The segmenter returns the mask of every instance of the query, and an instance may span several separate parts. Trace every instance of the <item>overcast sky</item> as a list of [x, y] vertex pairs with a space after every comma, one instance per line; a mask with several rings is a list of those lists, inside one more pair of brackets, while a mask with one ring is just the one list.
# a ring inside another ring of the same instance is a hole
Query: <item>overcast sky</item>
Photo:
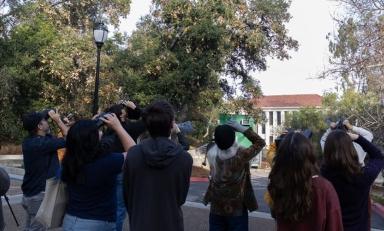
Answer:
[[[292, 4], [289, 10], [292, 16], [291, 21], [286, 25], [289, 31], [289, 35], [299, 41], [299, 50], [296, 52], [291, 52], [292, 59], [283, 61], [268, 59], [268, 69], [264, 72], [258, 72], [253, 74], [254, 78], [260, 81], [262, 90], [265, 95], [292, 94], [321, 94], [325, 91], [334, 90], [335, 85], [334, 81], [313, 79], [323, 70], [327, 67], [329, 54], [328, 49], [328, 42], [326, 38], [327, 33], [335, 31], [334, 24], [331, 16], [335, 14], [336, 8], [334, 1], [326, 0], [292, 0]], [[136, 24], [140, 18], [149, 12], [151, 0], [132, 0], [130, 15], [121, 22], [120, 30], [129, 34], [134, 30]]]

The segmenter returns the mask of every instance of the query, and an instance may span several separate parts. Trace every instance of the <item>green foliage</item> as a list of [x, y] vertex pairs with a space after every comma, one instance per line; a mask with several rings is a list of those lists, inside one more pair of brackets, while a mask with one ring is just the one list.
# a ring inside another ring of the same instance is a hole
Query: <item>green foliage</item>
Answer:
[[[102, 108], [123, 96], [145, 106], [155, 99], [163, 98], [169, 100], [176, 108], [179, 120], [193, 120], [198, 130], [195, 135], [199, 138], [206, 139], [210, 131], [210, 124], [216, 119], [218, 112], [230, 109], [234, 111], [244, 111], [256, 117], [259, 111], [255, 110], [250, 100], [262, 94], [257, 81], [250, 76], [253, 71], [262, 71], [266, 69], [266, 57], [273, 57], [283, 60], [289, 58], [288, 51], [297, 48], [297, 42], [288, 36], [285, 24], [291, 19], [288, 10], [290, 0], [265, 0], [249, 1], [241, 0], [167, 1], [155, 0], [151, 13], [142, 19], [137, 29], [128, 39], [118, 32], [103, 47], [100, 77], [101, 77], [100, 96]], [[94, 86], [96, 50], [92, 42], [92, 22], [98, 14], [109, 19], [110, 24], [117, 26], [120, 17], [126, 17], [129, 11], [130, 0], [66, 1], [44, 0], [24, 1], [0, 1], [0, 7], [8, 7], [9, 11], [0, 13], [0, 72], [4, 97], [12, 101], [4, 101], [3, 118], [9, 118], [0, 122], [3, 134], [11, 133], [15, 135], [1, 135], [0, 139], [11, 141], [18, 140], [20, 135], [12, 132], [20, 130], [19, 116], [27, 111], [51, 107], [59, 108], [61, 112], [76, 112], [84, 116], [89, 116]], [[224, 104], [223, 96], [232, 103]]]
[[[257, 117], [259, 112], [255, 110], [251, 100], [262, 94], [257, 81], [251, 78], [251, 71], [266, 70], [266, 56], [282, 59], [289, 59], [288, 50], [297, 48], [297, 42], [288, 36], [284, 24], [289, 21], [291, 15], [287, 12], [290, 2], [282, 0], [274, 1], [270, 0], [256, 1], [218, 1], [214, 0], [194, 1], [182, 1], [178, 0], [166, 1], [154, 1], [155, 5], [150, 14], [140, 22], [138, 28], [128, 40], [128, 47], [115, 61], [114, 69], [129, 98], [133, 99], [145, 105], [154, 99], [163, 98], [169, 99], [176, 108], [180, 120], [190, 119], [199, 121], [208, 126], [208, 121], [212, 119], [211, 112], [213, 108], [219, 108], [224, 112], [229, 110], [236, 111], [244, 111]], [[220, 107], [224, 95], [231, 102]], [[206, 134], [205, 128], [198, 134]], [[235, 96], [236, 89], [240, 93]], [[236, 87], [232, 82], [238, 83]]]
[[[0, 39], [0, 78], [4, 83], [2, 90], [9, 100], [1, 102], [4, 109], [0, 112], [3, 119], [0, 123], [3, 132], [0, 136], [1, 142], [14, 141], [19, 141], [22, 136], [20, 118], [23, 113], [33, 110], [40, 110], [44, 108], [58, 108], [62, 113], [69, 112], [75, 112], [84, 116], [90, 116], [91, 97], [94, 90], [95, 66], [96, 49], [93, 43], [91, 22], [95, 16], [88, 7], [94, 1], [64, 1], [58, 4], [48, 1], [36, 0], [27, 2], [9, 1], [5, 2], [9, 8], [9, 12], [0, 16], [0, 24], [2, 29]], [[122, 42], [123, 36], [117, 34], [115, 38], [111, 38], [104, 46], [105, 51], [102, 55], [100, 96], [101, 100], [101, 108], [118, 100], [121, 91], [108, 67]], [[109, 15], [112, 23], [116, 25], [116, 19], [129, 11], [129, 1], [100, 1], [104, 14]], [[80, 14], [80, 18], [73, 17]]]
[[4, 142], [10, 140], [20, 140], [23, 134], [20, 131], [20, 123], [19, 116], [12, 109], [9, 105], [16, 103], [16, 99], [17, 91], [16, 84], [14, 80], [6, 68], [2, 68], [4, 69], [0, 69], [0, 115], [1, 119], [0, 128], [0, 146]]
[[338, 24], [338, 28], [334, 34], [329, 34], [327, 37], [329, 41], [329, 49], [332, 54], [330, 61], [331, 67], [323, 73], [322, 77], [330, 77], [338, 80], [341, 84], [341, 90], [346, 91], [350, 89], [354, 89], [363, 92], [371, 91], [380, 92], [384, 89], [383, 83], [384, 65], [383, 53], [384, 43], [383, 34], [384, 36], [384, 4], [380, 1], [352, 0], [339, 0], [343, 9], [343, 15], [334, 21]]
[[324, 104], [330, 117], [338, 117], [342, 116], [347, 118], [357, 125], [363, 127], [370, 129], [374, 134], [376, 142], [380, 144], [384, 144], [384, 139], [382, 126], [383, 122], [383, 107], [380, 101], [383, 97], [384, 87], [384, 38], [384, 3], [380, 1], [350, 0], [340, 0], [344, 15], [335, 20], [338, 26], [337, 33], [328, 35], [329, 43], [329, 50], [334, 55], [330, 58], [331, 68], [324, 72], [322, 77], [330, 77], [338, 80], [341, 84], [342, 96], [338, 97], [334, 94], [327, 95], [324, 99]]
[[326, 124], [324, 119], [324, 115], [322, 110], [317, 108], [313, 108], [309, 107], [310, 108], [305, 108], [287, 114], [285, 126], [289, 128], [305, 130], [306, 129], [310, 129], [314, 132], [318, 132], [322, 131], [326, 128]]
[[342, 117], [349, 120], [353, 124], [357, 126], [365, 128], [372, 131], [374, 135], [374, 141], [382, 146], [384, 143], [384, 137], [383, 132], [384, 132], [382, 124], [384, 123], [383, 107], [380, 103], [380, 100], [378, 95], [369, 91], [367, 94], [359, 93], [351, 90], [346, 92], [342, 96], [335, 98], [335, 95], [331, 94], [327, 95], [324, 99], [323, 106], [325, 106], [327, 116], [331, 118], [338, 118]]
[[310, 129], [313, 134], [311, 140], [314, 147], [318, 155], [320, 156], [321, 150], [319, 145], [319, 141], [322, 135], [326, 129], [325, 117], [323, 109], [309, 107], [305, 108], [287, 114], [286, 117], [284, 126], [287, 128], [291, 128], [296, 130], [300, 130], [302, 131], [306, 129]]

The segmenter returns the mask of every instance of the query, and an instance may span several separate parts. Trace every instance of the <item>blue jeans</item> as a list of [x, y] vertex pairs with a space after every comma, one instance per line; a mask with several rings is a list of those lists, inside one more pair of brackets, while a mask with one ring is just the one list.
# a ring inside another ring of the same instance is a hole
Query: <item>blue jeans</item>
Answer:
[[248, 213], [246, 212], [241, 216], [221, 216], [210, 213], [209, 218], [209, 231], [248, 231]]
[[116, 231], [116, 225], [114, 222], [110, 222], [98, 220], [94, 220], [84, 219], [73, 216], [66, 214], [63, 221], [63, 231], [112, 231]]
[[117, 177], [116, 188], [117, 198], [116, 217], [116, 230], [118, 231], [122, 231], [123, 226], [125, 218], [126, 218], [126, 210], [124, 201], [123, 190], [123, 175], [121, 172]]

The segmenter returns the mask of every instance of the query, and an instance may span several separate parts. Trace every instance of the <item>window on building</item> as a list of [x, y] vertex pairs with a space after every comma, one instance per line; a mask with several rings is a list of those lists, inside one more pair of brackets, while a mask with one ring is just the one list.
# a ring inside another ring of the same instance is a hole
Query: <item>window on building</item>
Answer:
[[240, 122], [241, 125], [246, 126], [250, 126], [250, 120], [248, 119], [242, 119]]
[[272, 144], [274, 142], [273, 137], [274, 136], [269, 136], [269, 144]]
[[266, 132], [266, 125], [264, 122], [262, 125], [262, 134], [265, 134]]
[[277, 125], [281, 125], [281, 111], [277, 111]]
[[269, 125], [273, 125], [273, 111], [270, 111], [269, 114]]

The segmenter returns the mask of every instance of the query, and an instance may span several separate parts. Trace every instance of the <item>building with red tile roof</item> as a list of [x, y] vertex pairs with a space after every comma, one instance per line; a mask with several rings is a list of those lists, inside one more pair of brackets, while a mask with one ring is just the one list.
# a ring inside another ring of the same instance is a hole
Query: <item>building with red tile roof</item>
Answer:
[[255, 101], [256, 106], [262, 108], [292, 108], [315, 107], [321, 107], [322, 103], [322, 96], [315, 94], [304, 94], [300, 95], [275, 95], [263, 96]]
[[293, 95], [273, 95], [263, 96], [258, 99], [254, 100], [255, 106], [261, 108], [265, 114], [266, 122], [264, 123], [259, 123], [257, 126], [257, 133], [261, 135], [266, 141], [267, 145], [271, 144], [274, 140], [280, 133], [284, 124], [287, 113], [290, 113], [301, 109], [307, 107], [321, 108], [322, 104], [322, 96], [315, 94], [297, 94]]

